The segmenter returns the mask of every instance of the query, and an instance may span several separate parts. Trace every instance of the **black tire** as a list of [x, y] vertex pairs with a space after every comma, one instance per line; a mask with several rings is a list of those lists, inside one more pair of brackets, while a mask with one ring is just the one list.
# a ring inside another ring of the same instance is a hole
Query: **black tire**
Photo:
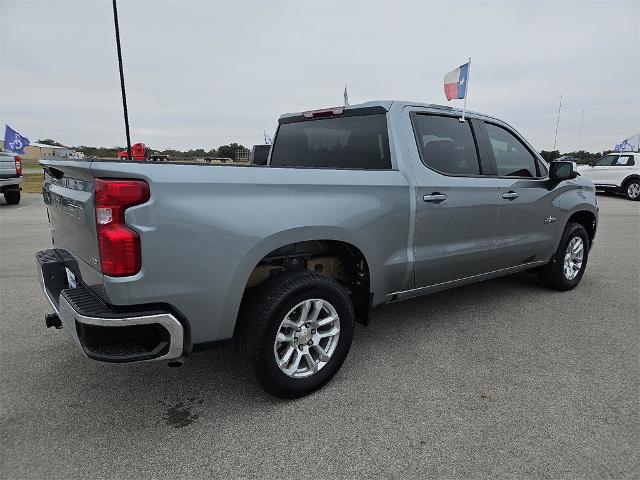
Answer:
[[[635, 192], [640, 192], [640, 179], [636, 178], [631, 179], [626, 181], [622, 187], [622, 191], [628, 200], [636, 201], [640, 201], [640, 194]], [[635, 191], [632, 194], [632, 186], [635, 187]]]
[[[278, 398], [289, 399], [301, 397], [318, 389], [327, 383], [340, 368], [347, 356], [351, 345], [354, 327], [354, 312], [352, 303], [345, 289], [338, 282], [327, 276], [305, 270], [283, 271], [271, 277], [261, 284], [254, 293], [245, 298], [234, 337], [237, 350], [245, 364], [252, 372], [260, 385], [269, 393]], [[306, 299], [322, 299], [330, 303], [335, 309], [339, 317], [340, 325], [340, 333], [335, 350], [326, 364], [315, 373], [305, 378], [294, 378], [287, 375], [277, 365], [274, 353], [274, 342], [282, 321], [290, 310]]]
[[21, 196], [20, 191], [21, 190], [12, 190], [4, 192], [4, 197], [7, 204], [11, 205], [15, 205], [19, 204]]
[[[573, 289], [580, 281], [583, 275], [587, 265], [590, 246], [589, 238], [585, 229], [581, 224], [575, 223], [568, 223], [565, 228], [556, 252], [548, 264], [539, 271], [538, 274], [543, 284], [552, 289], [563, 291]], [[584, 250], [581, 268], [575, 277], [571, 279], [567, 278], [564, 271], [564, 260], [567, 248], [572, 239], [579, 237], [582, 241]]]

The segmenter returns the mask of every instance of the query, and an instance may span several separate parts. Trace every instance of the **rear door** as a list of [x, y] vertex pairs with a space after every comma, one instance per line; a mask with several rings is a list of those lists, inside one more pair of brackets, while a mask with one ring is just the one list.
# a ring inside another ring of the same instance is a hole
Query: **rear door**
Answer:
[[494, 163], [496, 178], [498, 184], [499, 218], [496, 240], [495, 258], [492, 269], [496, 270], [523, 265], [548, 259], [552, 256], [557, 225], [554, 218], [550, 216], [550, 205], [552, 192], [549, 188], [546, 168], [522, 138], [513, 130], [504, 124], [485, 121], [483, 127], [490, 160]]
[[481, 162], [483, 146], [479, 141], [475, 120], [462, 122], [454, 115], [426, 113], [415, 111], [410, 114], [414, 137], [409, 140], [410, 152], [417, 157], [415, 161], [417, 220], [415, 239], [415, 287], [426, 287], [475, 276], [489, 271], [493, 259], [498, 207], [498, 189], [496, 179], [483, 175], [485, 167]]

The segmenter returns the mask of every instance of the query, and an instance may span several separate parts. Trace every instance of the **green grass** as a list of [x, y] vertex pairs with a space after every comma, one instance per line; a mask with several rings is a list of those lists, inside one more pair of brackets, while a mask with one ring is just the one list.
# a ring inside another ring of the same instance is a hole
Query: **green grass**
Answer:
[[22, 159], [22, 165], [23, 169], [24, 169], [42, 168], [38, 165], [37, 161], [39, 161], [36, 159]]
[[41, 193], [44, 178], [44, 174], [24, 174], [23, 178], [23, 182], [21, 184], [22, 192], [27, 193]]

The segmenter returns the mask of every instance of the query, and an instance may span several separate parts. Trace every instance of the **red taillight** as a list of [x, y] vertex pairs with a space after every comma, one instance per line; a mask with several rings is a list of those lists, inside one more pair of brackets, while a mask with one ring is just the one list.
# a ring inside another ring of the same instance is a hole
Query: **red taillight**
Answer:
[[95, 206], [98, 246], [99, 250], [101, 271], [106, 275], [113, 276], [127, 276], [136, 274], [141, 269], [141, 255], [139, 234], [127, 227], [124, 218], [126, 208], [146, 202], [150, 196], [148, 183], [140, 180], [123, 180], [97, 179], [95, 183]]
[[15, 156], [14, 158], [15, 164], [15, 168], [18, 176], [22, 176], [22, 164], [21, 159], [19, 156]]

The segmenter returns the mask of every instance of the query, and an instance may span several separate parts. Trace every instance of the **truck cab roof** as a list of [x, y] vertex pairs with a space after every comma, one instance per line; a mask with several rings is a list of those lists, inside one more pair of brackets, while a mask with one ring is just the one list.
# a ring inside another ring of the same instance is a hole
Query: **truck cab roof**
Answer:
[[[424, 108], [436, 111], [444, 111], [462, 114], [462, 109], [454, 108], [450, 106], [412, 101], [400, 100], [375, 100], [362, 103], [349, 105], [343, 108], [347, 111], [351, 110], [375, 108], [381, 108], [388, 112], [392, 107], [401, 109], [407, 106]], [[464, 114], [500, 121], [499, 119], [488, 115], [473, 111], [467, 110]], [[282, 114], [279, 118], [280, 120], [293, 117], [299, 117], [306, 112], [291, 112]], [[328, 109], [337, 107], [324, 107]], [[321, 108], [317, 110], [323, 110]]]

